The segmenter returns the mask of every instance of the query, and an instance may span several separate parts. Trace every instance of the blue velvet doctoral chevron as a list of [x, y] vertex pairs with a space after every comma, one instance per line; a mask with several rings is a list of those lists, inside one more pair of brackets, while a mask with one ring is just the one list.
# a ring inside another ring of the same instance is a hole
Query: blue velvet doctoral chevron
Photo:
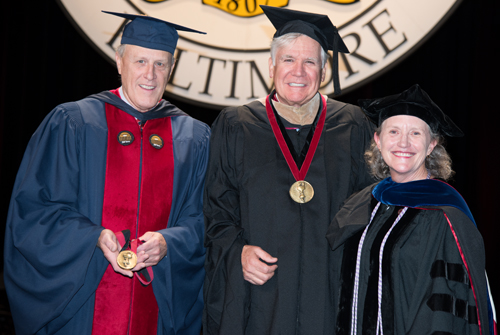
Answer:
[[385, 204], [397, 206], [405, 206], [414, 208], [418, 207], [435, 206], [451, 206], [459, 209], [467, 215], [474, 224], [476, 224], [472, 215], [463, 197], [452, 187], [448, 184], [439, 180], [431, 179], [420, 180], [403, 183], [396, 183], [389, 177], [380, 182], [372, 191], [373, 196], [379, 201]]

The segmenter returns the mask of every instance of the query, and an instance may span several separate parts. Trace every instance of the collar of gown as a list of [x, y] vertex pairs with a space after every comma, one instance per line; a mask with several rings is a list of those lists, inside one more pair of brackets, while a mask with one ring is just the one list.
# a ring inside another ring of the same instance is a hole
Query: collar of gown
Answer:
[[465, 214], [475, 223], [472, 215], [463, 197], [452, 187], [448, 184], [442, 181], [434, 179], [427, 179], [414, 181], [403, 183], [395, 183], [389, 176], [374, 187], [372, 194], [379, 202], [389, 205], [410, 207], [412, 208], [434, 206], [451, 206], [460, 210]]

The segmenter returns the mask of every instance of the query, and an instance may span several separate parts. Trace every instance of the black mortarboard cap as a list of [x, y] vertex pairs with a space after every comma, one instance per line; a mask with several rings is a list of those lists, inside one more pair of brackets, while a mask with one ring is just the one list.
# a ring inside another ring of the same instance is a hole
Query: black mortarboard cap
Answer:
[[349, 53], [349, 52], [338, 32], [337, 28], [333, 24], [327, 15], [311, 13], [270, 6], [260, 5], [265, 14], [277, 30], [273, 37], [276, 38], [289, 33], [301, 33], [317, 41], [325, 51], [332, 50], [333, 52], [332, 78], [334, 83], [334, 92], [336, 95], [341, 93], [338, 75], [338, 52]]
[[178, 39], [178, 30], [203, 34], [207, 34], [206, 33], [189, 28], [166, 21], [145, 15], [140, 15], [103, 11], [105, 13], [131, 20], [124, 28], [121, 41], [122, 44], [128, 44], [135, 45], [147, 48], [166, 51], [174, 54]]
[[421, 89], [419, 85], [416, 84], [401, 93], [377, 99], [364, 99], [358, 100], [358, 103], [368, 117], [380, 126], [387, 118], [398, 115], [409, 115], [417, 117], [421, 119], [427, 123], [433, 131], [445, 135], [452, 137], [462, 137], [463, 133], [445, 113], [433, 102], [425, 91]]

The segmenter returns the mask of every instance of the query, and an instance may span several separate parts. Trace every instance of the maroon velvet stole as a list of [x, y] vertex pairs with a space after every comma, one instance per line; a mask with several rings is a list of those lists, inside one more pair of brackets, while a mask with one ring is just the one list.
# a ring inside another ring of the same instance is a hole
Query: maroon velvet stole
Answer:
[[[112, 105], [106, 103], [106, 114], [108, 129], [107, 161], [103, 208], [102, 226], [116, 232], [126, 229], [131, 230], [131, 239], [136, 239], [148, 231], [155, 231], [166, 228], [171, 208], [174, 167], [171, 122], [170, 117], [148, 120], [141, 130], [135, 118]], [[116, 273], [109, 264], [96, 292], [93, 327], [93, 335], [111, 335], [115, 334], [146, 335], [157, 333], [158, 308], [151, 284], [143, 287], [135, 275], [131, 278]], [[123, 145], [118, 141], [118, 134], [127, 130], [135, 137], [131, 144]], [[151, 135], [158, 135], [163, 141], [162, 148], [154, 147], [150, 142]], [[118, 95], [117, 91], [112, 92]]]

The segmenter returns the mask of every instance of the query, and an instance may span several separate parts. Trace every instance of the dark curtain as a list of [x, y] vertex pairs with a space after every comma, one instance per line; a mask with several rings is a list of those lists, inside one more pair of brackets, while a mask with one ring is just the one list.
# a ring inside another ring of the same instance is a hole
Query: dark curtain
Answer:
[[[453, 160], [456, 176], [451, 183], [462, 194], [469, 205], [485, 240], [490, 283], [496, 302], [500, 305], [500, 275], [495, 268], [498, 264], [499, 244], [495, 240], [500, 231], [496, 211], [500, 198], [495, 191], [500, 185], [497, 153], [500, 113], [493, 98], [498, 95], [500, 19], [500, 6], [497, 1], [483, 0], [464, 0], [444, 24], [414, 52], [388, 71], [361, 87], [345, 94], [337, 99], [355, 104], [357, 99], [378, 97], [398, 93], [417, 82], [466, 134], [465, 138], [449, 139], [447, 147]], [[29, 138], [46, 114], [58, 104], [79, 99], [91, 94], [121, 86], [115, 67], [94, 50], [70, 23], [54, 0], [23, 1], [5, 0], [2, 4], [2, 19], [0, 23], [0, 173], [1, 179], [0, 236], [3, 250], [3, 234], [9, 199], [16, 172]], [[166, 97], [192, 116], [210, 124], [219, 111], [191, 105]]]

